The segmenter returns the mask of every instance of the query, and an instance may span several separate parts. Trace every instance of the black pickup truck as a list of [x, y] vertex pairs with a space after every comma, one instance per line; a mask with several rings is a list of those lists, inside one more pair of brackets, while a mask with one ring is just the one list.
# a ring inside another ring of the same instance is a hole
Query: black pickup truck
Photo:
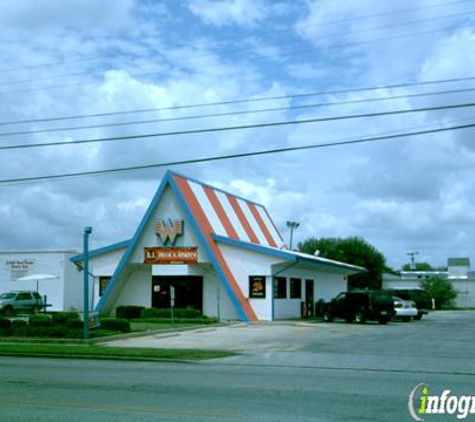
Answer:
[[323, 305], [323, 321], [330, 322], [335, 318], [339, 318], [344, 319], [348, 322], [364, 323], [368, 320], [375, 320], [382, 324], [386, 324], [395, 314], [393, 298], [389, 292], [382, 290], [353, 290], [355, 291], [342, 292], [329, 302]]

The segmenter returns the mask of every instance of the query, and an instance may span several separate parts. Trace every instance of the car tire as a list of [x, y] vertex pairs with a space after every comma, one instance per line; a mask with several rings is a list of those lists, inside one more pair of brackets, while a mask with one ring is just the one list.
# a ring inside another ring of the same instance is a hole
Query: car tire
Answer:
[[387, 318], [380, 318], [378, 321], [378, 323], [382, 325], [386, 325], [389, 321], [389, 319]]
[[423, 316], [423, 314], [419, 314], [415, 316], [414, 315], [414, 320], [421, 320]]
[[356, 310], [354, 317], [355, 322], [359, 324], [363, 324], [366, 323], [366, 314], [363, 308]]
[[326, 322], [332, 322], [333, 320], [333, 318], [329, 312], [330, 311], [324, 311], [323, 314], [323, 321]]
[[12, 306], [6, 306], [4, 309], [4, 315], [7, 316], [14, 316], [15, 314], [15, 312]]

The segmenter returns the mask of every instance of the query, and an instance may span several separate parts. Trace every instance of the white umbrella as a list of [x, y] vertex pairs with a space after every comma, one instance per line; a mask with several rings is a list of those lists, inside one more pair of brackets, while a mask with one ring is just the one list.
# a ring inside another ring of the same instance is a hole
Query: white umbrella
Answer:
[[59, 277], [55, 275], [47, 274], [32, 274], [34, 275], [30, 275], [22, 277], [17, 279], [17, 281], [36, 281], [36, 290], [38, 293], [38, 289], [39, 281], [48, 280], [58, 279]]

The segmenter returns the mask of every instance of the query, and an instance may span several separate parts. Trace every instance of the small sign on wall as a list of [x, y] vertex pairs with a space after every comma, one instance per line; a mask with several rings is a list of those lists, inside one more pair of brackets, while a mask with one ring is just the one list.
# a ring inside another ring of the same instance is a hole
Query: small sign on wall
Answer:
[[31, 259], [7, 259], [5, 263], [6, 270], [10, 273], [10, 281], [16, 281], [20, 278], [28, 275], [34, 270], [35, 266], [35, 260]]
[[165, 265], [174, 264], [196, 264], [198, 261], [198, 250], [196, 247], [180, 248], [145, 247], [144, 250], [144, 264], [151, 264]]
[[249, 279], [249, 297], [252, 298], [265, 298], [266, 296], [266, 277], [264, 276], [250, 276]]

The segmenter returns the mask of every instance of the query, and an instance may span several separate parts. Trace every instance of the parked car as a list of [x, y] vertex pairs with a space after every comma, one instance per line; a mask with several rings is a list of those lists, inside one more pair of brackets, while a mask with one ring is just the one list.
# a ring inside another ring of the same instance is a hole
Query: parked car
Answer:
[[410, 320], [418, 315], [418, 310], [417, 310], [415, 302], [402, 299], [393, 295], [395, 314], [394, 318], [398, 318], [405, 322], [409, 322]]
[[433, 309], [432, 303], [432, 299], [429, 293], [422, 289], [418, 288], [395, 287], [388, 290], [391, 294], [402, 299], [406, 300], [410, 300], [415, 302], [418, 313], [414, 318], [416, 320], [420, 320], [423, 316], [428, 314], [429, 310]]
[[3, 314], [8, 315], [13, 315], [20, 312], [35, 312], [43, 308], [44, 304], [43, 300], [41, 296], [38, 292], [34, 291], [11, 291], [13, 292], [4, 293], [0, 295], [0, 310]]
[[330, 322], [335, 318], [340, 318], [344, 319], [348, 322], [364, 323], [368, 320], [375, 320], [382, 324], [386, 324], [395, 314], [394, 303], [391, 295], [387, 292], [383, 290], [356, 290], [354, 291], [342, 292], [329, 302], [324, 304], [323, 311], [323, 321]]

